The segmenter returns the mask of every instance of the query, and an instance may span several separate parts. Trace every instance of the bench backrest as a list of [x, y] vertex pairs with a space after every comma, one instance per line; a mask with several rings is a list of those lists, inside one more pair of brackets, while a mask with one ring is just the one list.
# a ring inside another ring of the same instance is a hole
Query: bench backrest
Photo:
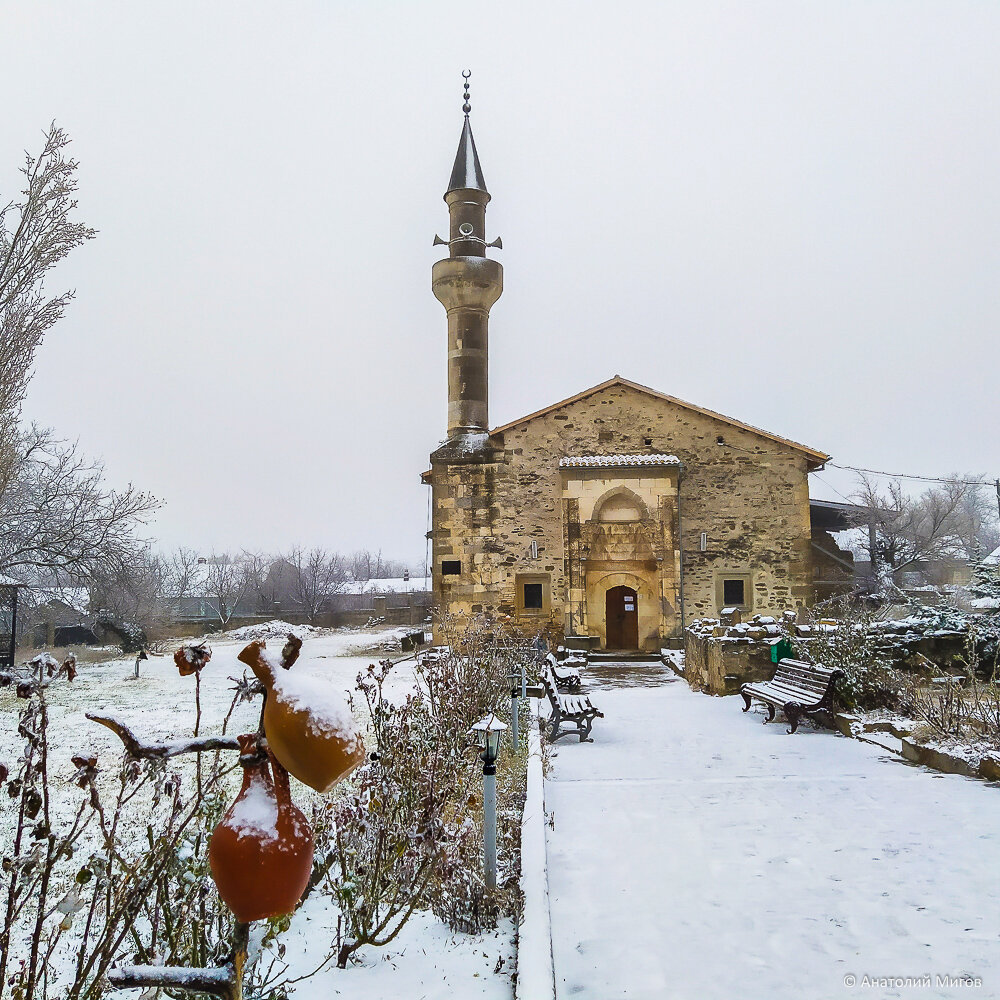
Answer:
[[815, 693], [818, 699], [825, 694], [834, 676], [841, 672], [836, 668], [827, 667], [821, 664], [811, 664], [804, 661], [787, 658], [780, 661], [772, 681], [786, 684], [796, 688]]
[[555, 678], [548, 664], [545, 664], [540, 673], [540, 678], [547, 695], [553, 706], [557, 705], [559, 697]]

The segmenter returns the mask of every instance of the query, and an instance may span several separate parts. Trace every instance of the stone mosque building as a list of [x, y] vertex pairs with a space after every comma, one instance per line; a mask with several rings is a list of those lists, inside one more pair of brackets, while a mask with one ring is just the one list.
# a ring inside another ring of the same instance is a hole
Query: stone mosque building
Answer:
[[814, 573], [831, 545], [814, 541], [807, 474], [829, 460], [827, 454], [615, 375], [600, 384], [492, 430], [488, 420], [488, 317], [503, 288], [502, 265], [489, 257], [485, 221], [488, 192], [472, 134], [467, 96], [464, 124], [445, 199], [450, 219], [447, 256], [433, 264], [432, 291], [446, 309], [448, 337], [448, 440], [431, 454], [431, 468], [422, 478], [431, 488], [434, 603], [443, 614], [464, 615], [485, 611], [510, 616], [525, 632], [557, 631], [598, 649], [654, 650], [695, 618], [717, 615], [723, 607], [740, 607], [745, 614], [776, 614], [814, 600]]

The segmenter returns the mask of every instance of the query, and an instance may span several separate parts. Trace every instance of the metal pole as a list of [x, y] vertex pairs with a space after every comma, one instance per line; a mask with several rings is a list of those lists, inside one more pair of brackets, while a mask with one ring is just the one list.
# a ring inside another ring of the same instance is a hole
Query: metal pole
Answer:
[[517, 753], [519, 745], [519, 735], [518, 731], [519, 717], [519, 703], [518, 699], [519, 691], [517, 686], [512, 686], [511, 695], [511, 742], [512, 750]]
[[15, 586], [13, 589], [11, 622], [10, 668], [13, 670], [16, 659], [17, 628], [18, 590]]
[[1000, 478], [997, 478], [995, 481], [998, 509], [998, 515], [1000, 515]]
[[870, 588], [873, 593], [877, 590], [877, 564], [876, 559], [877, 543], [876, 526], [874, 516], [868, 523], [869, 541], [870, 569]]
[[684, 550], [684, 541], [681, 504], [681, 493], [683, 474], [683, 466], [679, 466], [677, 482], [677, 544], [679, 569], [678, 592], [681, 630], [682, 636], [686, 628], [685, 605], [685, 591], [684, 587], [685, 577]]
[[496, 888], [497, 882], [497, 850], [496, 781], [495, 764], [484, 764], [484, 857], [485, 879], [487, 888], [492, 890]]

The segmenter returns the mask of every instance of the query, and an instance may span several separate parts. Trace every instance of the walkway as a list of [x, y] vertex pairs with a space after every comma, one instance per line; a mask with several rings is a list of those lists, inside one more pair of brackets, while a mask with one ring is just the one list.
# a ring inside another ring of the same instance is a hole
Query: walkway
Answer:
[[[595, 724], [593, 745], [561, 739], [545, 796], [554, 824], [547, 837], [557, 998], [683, 998], [687, 1000], [787, 998], [1000, 996], [1000, 788], [957, 776], [936, 774], [904, 763], [868, 745], [809, 727], [787, 736], [784, 725], [761, 725], [762, 715], [741, 714], [741, 699], [702, 696], [664, 675], [664, 686], [594, 691], [593, 699], [607, 716]], [[930, 984], [882, 988], [863, 984], [864, 977], [930, 977]], [[982, 988], [935, 986], [935, 975], [982, 977]]]

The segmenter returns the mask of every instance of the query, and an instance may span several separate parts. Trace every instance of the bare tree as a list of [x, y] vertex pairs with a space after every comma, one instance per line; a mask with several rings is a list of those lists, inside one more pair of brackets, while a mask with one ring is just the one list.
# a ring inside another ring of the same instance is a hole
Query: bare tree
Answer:
[[33, 427], [17, 434], [12, 460], [0, 472], [0, 573], [17, 576], [31, 575], [33, 571], [46, 571], [58, 579], [82, 582], [129, 559], [136, 546], [136, 530], [160, 506], [154, 498], [130, 486], [120, 493], [105, 486], [101, 463], [83, 458], [76, 445], [60, 441], [50, 431]]
[[199, 593], [204, 584], [203, 562], [195, 550], [179, 545], [166, 560], [166, 585], [170, 598], [180, 604], [185, 598]]
[[897, 572], [942, 560], [968, 558], [978, 538], [989, 538], [989, 517], [978, 495], [983, 489], [969, 475], [936, 485], [915, 497], [907, 494], [899, 480], [891, 480], [884, 489], [871, 477], [861, 474], [855, 499], [864, 512], [855, 518], [856, 527], [868, 529], [860, 547], [871, 560], [874, 576], [880, 589], [891, 588]]
[[292, 578], [293, 598], [313, 625], [329, 597], [343, 588], [349, 576], [344, 558], [336, 553], [329, 553], [323, 548], [314, 548], [308, 551], [296, 548], [287, 556], [287, 561], [293, 568]]
[[[969, 490], [956, 512], [956, 542], [965, 558], [972, 562], [977, 562], [1000, 545], [1000, 521], [998, 521], [997, 498], [994, 484], [983, 480], [982, 485]], [[965, 475], [964, 479], [974, 481], [976, 477]]]
[[63, 314], [74, 293], [69, 291], [49, 297], [44, 286], [48, 273], [74, 249], [95, 236], [95, 231], [74, 220], [77, 163], [63, 155], [70, 139], [53, 123], [45, 134], [44, 150], [36, 157], [26, 153], [22, 196], [0, 208], [0, 526], [0, 572], [63, 583], [85, 581], [102, 568], [105, 572], [135, 553], [135, 529], [158, 506], [152, 498], [131, 487], [120, 493], [105, 487], [101, 464], [83, 459], [75, 445], [59, 441], [50, 431], [38, 428], [19, 429], [18, 421], [35, 354], [46, 332]]
[[408, 569], [407, 564], [401, 560], [388, 558], [383, 555], [381, 550], [374, 552], [368, 549], [362, 549], [351, 554], [345, 562], [352, 578], [357, 581], [366, 582], [374, 579], [397, 578], [402, 576]]
[[167, 591], [169, 568], [163, 557], [149, 546], [136, 547], [115, 560], [105, 560], [92, 578], [91, 599], [96, 619], [106, 622], [138, 626], [149, 635], [169, 617], [170, 610]]
[[48, 329], [60, 318], [74, 294], [71, 290], [48, 298], [44, 285], [47, 273], [74, 249], [95, 236], [95, 230], [69, 219], [76, 206], [76, 161], [65, 158], [64, 151], [70, 140], [54, 123], [49, 126], [41, 154], [35, 157], [27, 153], [22, 171], [25, 185], [21, 200], [8, 202], [0, 211], [0, 438], [9, 452], [13, 447], [17, 420], [36, 351]]
[[229, 553], [213, 554], [206, 561], [205, 588], [205, 597], [222, 625], [228, 624], [242, 602], [248, 595], [255, 594], [260, 578], [260, 557], [249, 553], [241, 553], [235, 556]]

